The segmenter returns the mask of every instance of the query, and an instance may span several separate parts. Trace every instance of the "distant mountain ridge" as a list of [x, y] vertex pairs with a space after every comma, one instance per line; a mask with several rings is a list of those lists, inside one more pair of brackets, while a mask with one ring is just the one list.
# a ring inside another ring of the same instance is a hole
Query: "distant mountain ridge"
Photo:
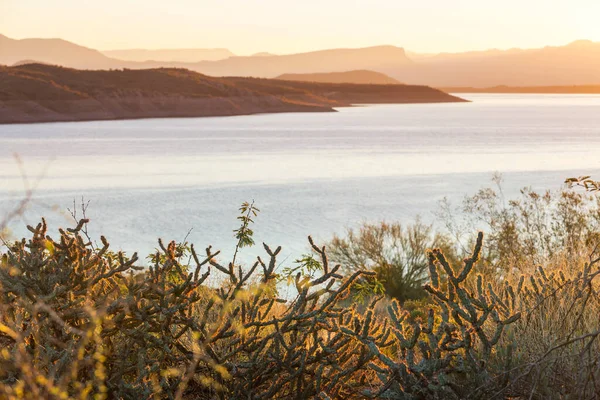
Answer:
[[356, 49], [333, 49], [285, 55], [234, 57], [224, 60], [198, 63], [189, 67], [197, 71], [211, 75], [240, 76], [251, 76], [271, 78], [287, 73], [299, 73], [332, 72], [363, 69], [374, 70], [385, 68], [393, 68], [400, 65], [407, 65], [413, 62], [407, 58], [404, 49], [393, 46], [376, 46]]
[[524, 52], [528, 50], [517, 48], [513, 48], [511, 49], [496, 49], [480, 50], [461, 52], [453, 53], [449, 52], [433, 53], [429, 53], [407, 52], [407, 54], [412, 60], [425, 63], [440, 62], [455, 59], [468, 59], [481, 58], [493, 56], [499, 56]]
[[461, 102], [465, 100], [426, 86], [392, 85], [365, 85], [297, 82], [268, 79], [231, 77], [225, 78], [210, 77], [189, 70], [168, 68], [136, 70], [80, 70], [41, 64], [29, 64], [16, 67], [0, 67], [0, 123], [46, 122], [171, 117], [227, 116], [262, 113], [334, 111], [333, 107], [348, 106], [352, 104]]
[[353, 70], [355, 71], [333, 72], [328, 73], [296, 74], [284, 74], [277, 77], [275, 79], [292, 81], [315, 82], [342, 83], [367, 84], [401, 84], [401, 82], [384, 74], [378, 72], [366, 70]]
[[225, 59], [236, 55], [227, 49], [222, 48], [208, 49], [196, 48], [194, 49], [127, 49], [102, 51], [103, 54], [109, 57], [121, 60], [128, 61], [142, 62], [149, 61], [178, 62], [188, 62], [213, 61]]
[[115, 61], [96, 50], [82, 46], [60, 39], [12, 39], [0, 34], [0, 64], [11, 65], [22, 62], [25, 60], [33, 60], [44, 63], [67, 66], [75, 68], [92, 69], [98, 69], [111, 68], [115, 65]]
[[487, 93], [510, 94], [600, 94], [600, 84], [598, 85], [582, 85], [560, 86], [542, 86], [520, 87], [500, 86], [485, 88], [461, 87], [440, 88], [442, 90], [449, 93]]
[[[0, 64], [11, 65], [26, 60], [34, 60], [39, 62], [81, 69], [99, 69], [122, 68], [141, 69], [165, 67], [184, 68], [214, 76], [250, 76], [272, 78], [285, 73], [299, 73], [330, 72], [365, 69], [374, 70], [404, 65], [411, 63], [402, 48], [391, 46], [378, 46], [354, 49], [333, 49], [286, 55], [272, 55], [268, 53], [259, 53], [253, 56], [232, 56], [221, 60], [192, 62], [170, 61], [131, 61], [110, 57], [98, 51], [57, 39], [27, 39], [17, 40], [1, 36], [0, 41]], [[113, 51], [107, 54], [114, 55]]]
[[501, 51], [448, 54], [431, 57], [421, 58], [412, 65], [394, 69], [380, 70], [391, 76], [411, 84], [424, 83], [437, 87], [474, 87], [481, 88], [499, 86], [545, 86], [590, 85], [600, 84], [600, 42], [581, 40], [562, 46], [549, 46], [538, 49], [517, 49]]
[[272, 55], [268, 53], [258, 53], [253, 56], [233, 56], [218, 60], [193, 62], [171, 61], [130, 61], [109, 57], [101, 52], [58, 39], [29, 39], [15, 40], [0, 35], [0, 64], [11, 65], [27, 60], [82, 69], [115, 69], [119, 68], [142, 69], [166, 67], [171, 68], [184, 68], [212, 76], [248, 76], [274, 78], [284, 74], [308, 74], [358, 70], [368, 70], [385, 74], [406, 84], [421, 84], [439, 87], [469, 87], [480, 88], [500, 86], [545, 86], [590, 85], [600, 84], [600, 42], [577, 41], [564, 46], [552, 46], [536, 49], [518, 49], [432, 54], [409, 53], [410, 58], [403, 48], [389, 45], [354, 49], [334, 49], [284, 55]]

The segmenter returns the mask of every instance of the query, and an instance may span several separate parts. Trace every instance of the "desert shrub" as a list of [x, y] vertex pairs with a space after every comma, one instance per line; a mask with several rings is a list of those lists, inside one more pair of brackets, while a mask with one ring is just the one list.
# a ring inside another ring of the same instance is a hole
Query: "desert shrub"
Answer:
[[[376, 273], [357, 270], [344, 277], [341, 264], [331, 264], [325, 248], [309, 240], [314, 256], [300, 258], [299, 268], [289, 270], [286, 278], [277, 270], [279, 249], [263, 245], [267, 257], [245, 267], [233, 261], [223, 266], [210, 246], [201, 257], [192, 246], [161, 242], [149, 268], [139, 268], [137, 256], [110, 252], [107, 239], [101, 238], [102, 248], [95, 248], [84, 232], [87, 220], [83, 219], [72, 229], [60, 230], [56, 240], [49, 235], [45, 222], [30, 228], [32, 238], [14, 242], [2, 253], [0, 269], [0, 398], [71, 398], [322, 399], [388, 398], [393, 399], [592, 398], [598, 394], [599, 377], [598, 259], [593, 257], [573, 264], [570, 256], [522, 278], [489, 279], [485, 276], [483, 234], [477, 236], [472, 250], [462, 262], [449, 259], [440, 248], [425, 252], [427, 302], [388, 301], [385, 315], [375, 312], [383, 297], [374, 297], [363, 311], [355, 302], [344, 302], [357, 282]], [[251, 226], [254, 206], [242, 206], [241, 228], [235, 231], [239, 249], [253, 244]], [[296, 295], [285, 299], [278, 296], [278, 285], [288, 277]], [[217, 275], [219, 285], [209, 285], [209, 277]]]
[[[482, 249], [482, 235], [478, 234], [473, 254], [463, 261], [464, 267], [460, 270], [452, 266], [439, 249], [429, 252], [430, 283], [425, 286], [435, 304], [429, 308], [427, 318], [414, 322], [412, 313], [392, 303], [388, 310], [392, 320], [400, 351], [396, 358], [379, 358], [390, 369], [379, 375], [388, 392], [380, 392], [381, 396], [392, 398], [486, 398], [589, 399], [600, 397], [600, 335], [599, 256], [595, 245], [587, 256], [574, 263], [572, 257], [561, 258], [560, 262], [537, 268], [534, 273], [499, 282], [493, 279], [487, 282], [483, 274], [474, 272], [482, 262], [477, 261]], [[372, 348], [382, 350], [385, 345], [378, 343]], [[476, 284], [470, 285], [469, 280], [474, 280]], [[393, 368], [401, 368], [393, 373]]]
[[455, 259], [454, 252], [448, 238], [438, 233], [433, 233], [432, 225], [426, 225], [418, 219], [413, 223], [405, 227], [398, 223], [389, 223], [382, 222], [377, 224], [365, 223], [356, 229], [348, 229], [344, 237], [335, 236], [327, 246], [331, 260], [342, 265], [342, 270], [348, 274], [363, 270], [375, 271], [377, 280], [382, 284], [386, 295], [401, 302], [423, 298], [426, 294], [423, 285], [428, 281], [428, 268], [427, 249], [436, 248], [443, 248], [448, 258]]
[[600, 273], [597, 257], [577, 266], [570, 265], [572, 273], [564, 273], [565, 265], [557, 265], [545, 268], [540, 266], [536, 272], [528, 277], [523, 277], [511, 284], [505, 284], [506, 290], [515, 292], [514, 298], [510, 298], [522, 312], [522, 319], [512, 326], [511, 338], [503, 338], [503, 340], [512, 340], [515, 344], [512, 359], [513, 369], [506, 369], [506, 379], [511, 383], [507, 392], [530, 398], [590, 399], [600, 397], [600, 344], [597, 339], [600, 334], [600, 305], [598, 277]]
[[[431, 308], [426, 321], [406, 320], [398, 304], [389, 306], [390, 317], [381, 319], [374, 315], [375, 300], [365, 314], [357, 313], [355, 307], [339, 307], [339, 303], [362, 272], [358, 271], [346, 279], [338, 274], [340, 265], [330, 266], [324, 248], [311, 244], [320, 258], [320, 274], [313, 278], [298, 272], [292, 282], [298, 294], [291, 302], [278, 298], [274, 284], [278, 278], [275, 272], [277, 251], [264, 246], [270, 261], [259, 260], [246, 270], [231, 263], [227, 267], [220, 265], [209, 247], [202, 260], [190, 246], [195, 266], [187, 273], [178, 261], [181, 257], [174, 242], [161, 247], [162, 254], [148, 270], [135, 273], [137, 256], [128, 258], [110, 253], [105, 239], [101, 249], [95, 249], [80, 234], [86, 220], [73, 229], [61, 232], [57, 241], [48, 236], [45, 222], [30, 228], [33, 238], [16, 243], [4, 254], [1, 272], [2, 324], [1, 393], [9, 398], [29, 397], [52, 398], [86, 397], [151, 398], [311, 398], [355, 398], [434, 394], [458, 394], [455, 379], [462, 374], [482, 374], [486, 369], [479, 359], [491, 356], [491, 343], [481, 341], [484, 336], [471, 336], [470, 330], [489, 324], [496, 326], [495, 338], [499, 337], [498, 329], [512, 320], [488, 321], [496, 305], [491, 299], [484, 314], [464, 321], [466, 338], [450, 328], [453, 309], [461, 320], [468, 316], [467, 303], [461, 303], [462, 289], [456, 291], [458, 297], [444, 297], [438, 285], [431, 288], [449, 313], [436, 315]], [[203, 285], [213, 267], [226, 277], [220, 288]], [[462, 350], [472, 352], [466, 362], [459, 355]], [[471, 271], [466, 267], [457, 284]], [[445, 260], [439, 251], [435, 253], [436, 260]], [[481, 242], [470, 262], [478, 257]]]
[[[330, 332], [352, 322], [352, 310], [336, 309], [337, 300], [361, 273], [356, 273], [334, 289], [339, 265], [330, 269], [323, 254], [322, 275], [310, 281], [299, 275], [294, 278], [299, 297], [287, 304], [276, 296], [275, 283], [278, 278], [274, 271], [279, 248], [273, 251], [265, 245], [269, 261], [258, 260], [246, 271], [231, 262], [226, 268], [217, 262], [209, 247], [203, 260], [190, 248], [195, 265], [188, 274], [179, 262], [176, 244], [160, 245], [162, 253], [148, 270], [135, 274], [137, 255], [128, 260], [119, 253], [114, 259], [104, 238], [104, 247], [96, 251], [80, 234], [86, 221], [82, 220], [76, 229], [60, 232], [60, 239], [55, 241], [48, 236], [45, 223], [30, 228], [34, 237], [14, 244], [4, 255], [1, 273], [2, 319], [0, 339], [4, 346], [0, 371], [3, 393], [9, 397], [34, 396], [41, 398], [79, 396], [138, 398], [162, 397], [243, 398], [250, 392], [254, 398], [293, 397], [298, 393], [308, 398], [321, 392], [351, 396], [356, 390], [353, 381], [365, 365], [354, 354], [360, 352], [360, 343]], [[226, 278], [219, 288], [203, 286], [213, 267]], [[344, 362], [338, 358], [341, 353], [347, 356]]]
[[507, 199], [502, 191], [501, 176], [494, 176], [495, 187], [481, 189], [475, 195], [466, 197], [460, 207], [454, 208], [444, 199], [437, 214], [439, 221], [445, 224], [449, 235], [455, 238], [457, 242], [468, 244], [475, 240], [469, 233], [479, 230], [485, 231], [487, 236], [487, 245], [481, 258], [485, 261], [481, 267], [487, 269], [488, 276], [504, 276], [508, 273], [534, 272], [537, 265], [560, 260], [565, 257], [576, 263], [582, 257], [586, 257], [589, 251], [600, 239], [600, 198], [593, 195], [564, 188], [558, 191], [546, 191], [539, 193], [530, 188], [521, 189], [519, 198]]

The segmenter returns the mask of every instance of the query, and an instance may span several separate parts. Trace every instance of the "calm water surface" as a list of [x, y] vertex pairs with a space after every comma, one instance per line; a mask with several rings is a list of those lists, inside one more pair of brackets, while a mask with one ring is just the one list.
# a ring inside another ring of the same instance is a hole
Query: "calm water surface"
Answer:
[[[493, 171], [503, 172], [507, 194], [515, 194], [524, 185], [557, 190], [566, 176], [589, 173], [600, 177], [600, 95], [461, 95], [474, 102], [466, 104], [385, 105], [345, 108], [336, 113], [279, 114], [217, 118], [169, 119], [13, 125], [0, 125], [0, 220], [23, 196], [24, 180], [14, 154], [18, 154], [29, 185], [36, 187], [33, 201], [23, 218], [10, 222], [14, 236], [25, 234], [24, 223], [35, 223], [45, 215], [54, 229], [72, 224], [65, 212], [75, 198], [90, 200], [91, 234], [104, 234], [118, 248], [146, 253], [154, 249], [157, 238], [182, 240], [191, 228], [189, 239], [200, 248], [211, 243], [228, 255], [233, 251], [232, 230], [236, 228], [237, 207], [242, 201], [254, 199], [262, 211], [255, 227], [257, 241], [283, 246], [283, 258], [289, 261], [306, 250], [306, 234], [322, 240], [362, 221], [395, 220], [410, 222], [417, 214], [431, 221], [438, 202], [445, 196], [457, 204], [463, 196], [489, 185]], [[247, 259], [261, 251], [257, 248], [246, 251]]]

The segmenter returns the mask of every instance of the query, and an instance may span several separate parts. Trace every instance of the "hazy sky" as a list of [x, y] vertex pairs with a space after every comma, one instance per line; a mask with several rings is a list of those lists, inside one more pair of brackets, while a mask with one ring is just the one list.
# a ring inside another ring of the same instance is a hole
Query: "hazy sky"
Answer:
[[391, 44], [422, 52], [457, 51], [492, 48], [531, 47], [565, 44], [577, 39], [600, 40], [600, 0], [301, 0], [0, 0], [0, 33], [15, 38], [38, 37], [58, 37], [101, 50], [133, 48], [225, 47], [240, 55], [261, 51], [287, 53], [337, 47], [358, 47], [383, 44]]

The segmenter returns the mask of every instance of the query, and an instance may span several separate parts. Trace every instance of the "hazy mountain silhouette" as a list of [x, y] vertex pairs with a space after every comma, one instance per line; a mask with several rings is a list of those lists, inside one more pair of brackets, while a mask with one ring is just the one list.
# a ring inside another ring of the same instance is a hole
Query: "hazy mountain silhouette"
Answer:
[[129, 49], [102, 51], [103, 55], [121, 60], [130, 61], [142, 62], [151, 60], [155, 61], [178, 62], [187, 62], [212, 61], [225, 59], [236, 55], [227, 49], [219, 48], [213, 49], [157, 49], [153, 50], [145, 49]]
[[401, 82], [384, 74], [378, 72], [366, 70], [355, 70], [353, 71], [324, 73], [300, 74], [282, 74], [275, 79], [292, 81], [315, 82], [344, 83], [367, 84], [401, 84]]
[[518, 49], [446, 54], [418, 58], [413, 61], [409, 59], [402, 48], [391, 46], [382, 46], [359, 49], [338, 49], [315, 52], [265, 57], [233, 57], [226, 60], [198, 63], [191, 68], [210, 75], [235, 75], [269, 77], [275, 77], [285, 73], [321, 73], [365, 69], [383, 73], [408, 84], [421, 84], [439, 87], [454, 87], [458, 86], [487, 87], [502, 85], [513, 86], [536, 86], [581, 85], [600, 83], [600, 43], [588, 41], [577, 41], [565, 46], [551, 46], [539, 49], [522, 50]]
[[16, 40], [0, 35], [0, 64], [11, 65], [27, 60], [34, 60], [44, 63], [63, 65], [78, 68], [111, 68], [117, 63], [96, 50], [77, 45], [73, 43], [60, 39], [26, 39]]
[[485, 88], [463, 87], [456, 87], [442, 88], [443, 91], [450, 93], [504, 93], [508, 94], [512, 93], [531, 94], [600, 94], [600, 84], [598, 85], [582, 85], [560, 86], [540, 86], [522, 87], [498, 86]]
[[286, 55], [280, 55], [253, 57], [233, 57], [225, 60], [197, 63], [188, 67], [192, 69], [214, 76], [251, 76], [273, 78], [285, 73], [299, 73], [332, 72], [365, 69], [369, 70], [386, 69], [411, 64], [411, 62], [405, 54], [404, 49], [392, 46], [377, 46], [372, 47], [353, 49], [334, 49]]
[[420, 58], [412, 65], [396, 68], [379, 70], [407, 83], [415, 84], [424, 83], [438, 87], [489, 87], [502, 85], [511, 86], [551, 86], [600, 84], [600, 42], [577, 41], [565, 46], [551, 46], [539, 49], [498, 51], [451, 54]]
[[[432, 85], [438, 87], [492, 87], [501, 85], [512, 86], [552, 86], [600, 84], [600, 43], [588, 41], [577, 41], [565, 46], [556, 46], [534, 49], [491, 50], [461, 53], [443, 53], [438, 55], [411, 53], [415, 61], [410, 59], [402, 48], [391, 46], [379, 46], [355, 49], [335, 49], [285, 55], [259, 54], [255, 56], [231, 57], [222, 60], [193, 62], [161, 61], [129, 61], [108, 57], [100, 52], [59, 39], [32, 39], [14, 40], [0, 35], [0, 64], [10, 65], [25, 60], [35, 60], [40, 62], [84, 69], [98, 69], [121, 68], [141, 69], [165, 67], [185, 68], [213, 76], [248, 76], [272, 78], [289, 73], [297, 74], [318, 73], [358, 70], [370, 70], [386, 74], [404, 83]], [[164, 50], [170, 55], [179, 50]]]
[[333, 107], [346, 106], [357, 103], [414, 103], [459, 102], [465, 101], [431, 87], [411, 85], [363, 85], [284, 81], [272, 79], [228, 77], [222, 78], [211, 77], [187, 70], [167, 68], [139, 70], [80, 70], [41, 64], [31, 64], [15, 67], [0, 67], [0, 123], [67, 121], [162, 117], [187, 117], [237, 115], [273, 112], [333, 111]]
[[[273, 78], [284, 73], [297, 73], [330, 72], [360, 69], [373, 69], [391, 68], [411, 63], [401, 48], [390, 46], [382, 46], [354, 49], [336, 49], [286, 55], [277, 55], [261, 54], [253, 56], [233, 57], [216, 61], [185, 62], [160, 60], [156, 61], [132, 61], [109, 57], [101, 52], [58, 39], [30, 39], [16, 40], [1, 36], [0, 41], [0, 63], [10, 65], [23, 60], [35, 60], [45, 63], [85, 69], [130, 68], [140, 69], [164, 67], [181, 67], [214, 76], [249, 76]], [[164, 50], [164, 53], [153, 54], [163, 57], [177, 53], [179, 50]], [[136, 57], [146, 58], [142, 53]], [[106, 53], [114, 56], [114, 51]]]
[[436, 53], [422, 53], [407, 51], [407, 56], [414, 61], [419, 62], [428, 62], [426, 63], [439, 62], [453, 60], [480, 58], [486, 57], [520, 53], [528, 50], [518, 48], [508, 49], [509, 50], [497, 49], [482, 50], [453, 53], [448, 52]]

